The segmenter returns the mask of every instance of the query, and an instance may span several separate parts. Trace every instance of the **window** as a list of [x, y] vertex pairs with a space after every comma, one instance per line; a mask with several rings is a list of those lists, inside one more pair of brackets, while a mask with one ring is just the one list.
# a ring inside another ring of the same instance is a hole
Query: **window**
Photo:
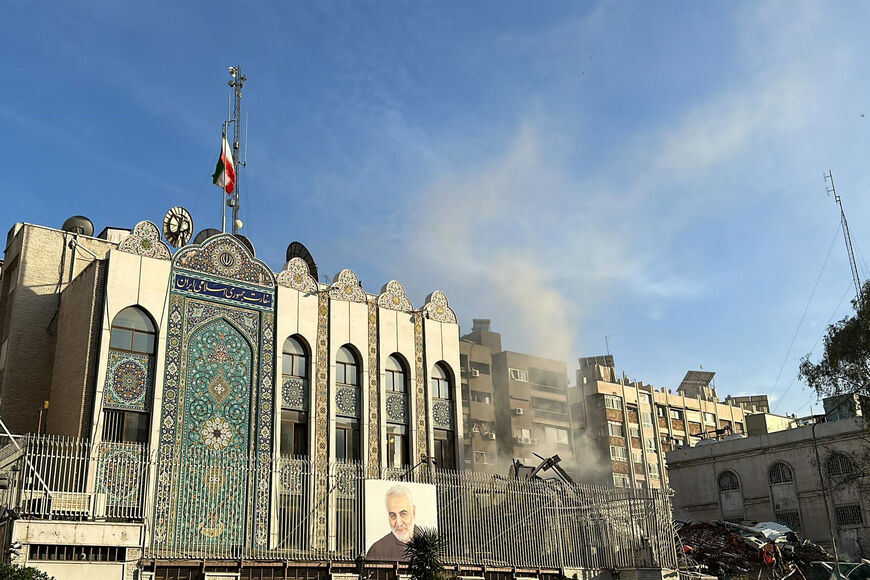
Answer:
[[648, 463], [648, 470], [649, 478], [657, 480], [660, 479], [659, 465], [655, 463]]
[[148, 441], [149, 413], [126, 411], [110, 409], [104, 410], [103, 442], [145, 443]]
[[290, 337], [285, 340], [283, 347], [282, 360], [282, 376], [301, 379], [307, 382], [308, 374], [308, 360], [307, 351], [298, 339], [294, 337]]
[[645, 411], [641, 411], [641, 416], [642, 424], [644, 428], [653, 428], [653, 420], [652, 413]]
[[528, 382], [528, 375], [527, 371], [513, 368], [509, 368], [510, 378], [516, 381], [523, 382]]
[[652, 452], [656, 452], [656, 444], [654, 439], [652, 438], [647, 438], [646, 441], [646, 446], [647, 450]]
[[799, 512], [795, 510], [789, 511], [780, 511], [775, 513], [775, 518], [776, 522], [789, 528], [799, 533], [801, 529], [800, 515]]
[[739, 479], [733, 471], [728, 470], [721, 473], [718, 478], [718, 486], [720, 492], [738, 490], [740, 489]]
[[851, 475], [856, 471], [854, 463], [848, 455], [840, 452], [832, 452], [826, 460], [826, 470], [829, 477], [841, 477]]
[[481, 403], [487, 404], [491, 404], [491, 397], [490, 393], [486, 392], [471, 390], [471, 401]]
[[640, 402], [643, 403], [650, 405], [652, 404], [652, 399], [650, 394], [648, 393], [640, 393]]
[[453, 432], [440, 429], [434, 429], [434, 459], [436, 463], [436, 467], [444, 469], [456, 469], [455, 452], [455, 441]]
[[544, 427], [544, 438], [549, 443], [555, 443], [563, 445], [569, 445], [569, 436], [567, 430], [553, 427]]
[[352, 351], [346, 345], [339, 349], [336, 359], [336, 383], [348, 386], [359, 387], [358, 366], [357, 360]]
[[452, 391], [449, 376], [442, 363], [438, 362], [434, 367], [430, 381], [431, 395], [434, 398], [452, 400]]
[[623, 406], [621, 397], [613, 395], [605, 395], [604, 398], [605, 407], [611, 409], [618, 410], [622, 410]]
[[835, 517], [838, 527], [863, 525], [863, 516], [860, 504], [845, 504], [835, 506]]
[[359, 461], [361, 457], [359, 425], [357, 421], [341, 417], [338, 417], [336, 427], [336, 448], [335, 455], [337, 461], [344, 462]]
[[470, 362], [470, 368], [477, 371], [479, 375], [490, 375], [490, 365], [488, 364], [476, 362]]
[[682, 411], [681, 411], [677, 409], [670, 409], [670, 418], [676, 420], [682, 420], [683, 418]]
[[386, 361], [385, 368], [385, 382], [387, 391], [404, 393], [408, 390], [407, 385], [405, 369], [401, 361], [395, 355], [391, 355]]
[[640, 436], [640, 432], [639, 428], [634, 426], [629, 426], [629, 431], [630, 437], [635, 438], [639, 438]]
[[624, 447], [610, 445], [610, 451], [611, 459], [618, 461], [627, 461], [627, 453]]
[[703, 415], [704, 419], [704, 423], [710, 425], [716, 425], [716, 419], [714, 414], [709, 412], [704, 412]]
[[619, 487], [626, 488], [630, 487], [630, 479], [628, 475], [615, 473], [613, 475], [613, 483], [615, 487]]
[[388, 424], [387, 427], [387, 443], [386, 456], [388, 468], [398, 468], [408, 466], [410, 462], [407, 427], [403, 425]]
[[280, 440], [280, 456], [287, 456], [308, 457], [308, 428], [307, 413], [301, 411], [281, 410], [281, 417]]
[[608, 421], [608, 432], [610, 436], [615, 437], [624, 437], [624, 428], [623, 424], [616, 422]]
[[155, 354], [156, 334], [155, 327], [150, 318], [144, 311], [137, 307], [133, 306], [124, 309], [116, 315], [112, 322], [110, 338], [110, 349], [147, 354]]
[[496, 455], [495, 453], [480, 451], [474, 451], [474, 462], [477, 464], [494, 465], [496, 461]]
[[641, 464], [643, 463], [643, 455], [642, 451], [636, 449], [632, 449], [632, 460], [634, 463]]
[[783, 462], [776, 462], [769, 467], [769, 482], [771, 485], [775, 485], [792, 482], [793, 480], [793, 476], [791, 468]]

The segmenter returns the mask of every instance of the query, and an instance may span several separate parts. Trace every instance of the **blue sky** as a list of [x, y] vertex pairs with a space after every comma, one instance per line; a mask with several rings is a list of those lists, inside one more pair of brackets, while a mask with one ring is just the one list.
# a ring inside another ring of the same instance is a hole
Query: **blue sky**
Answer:
[[[6, 4], [0, 30], [4, 68], [0, 121], [4, 175], [2, 228], [21, 220], [58, 227], [70, 214], [86, 214], [100, 228], [128, 227], [145, 218], [159, 223], [168, 207], [183, 205], [192, 211], [197, 229], [219, 226], [220, 191], [210, 183], [227, 105], [227, 65], [241, 65], [248, 78], [244, 98], [249, 134], [242, 217], [260, 258], [280, 270], [289, 241], [305, 242], [325, 274], [350, 266], [372, 294], [392, 278], [402, 281], [416, 307], [434, 289], [444, 290], [466, 330], [474, 317], [491, 318], [506, 348], [568, 360], [604, 352], [606, 335], [618, 366], [634, 379], [675, 389], [688, 369], [715, 370], [720, 394], [773, 393], [780, 412], [808, 413], [815, 399], [795, 378], [800, 357], [814, 349], [828, 322], [848, 314], [851, 280], [835, 204], [826, 195], [821, 173], [831, 168], [849, 217], [863, 279], [867, 277], [870, 136], [870, 54], [866, 49], [870, 4], [854, 2], [551, 2], [302, 2], [243, 7], [237, 3], [151, 3], [147, 11], [122, 2], [12, 2]], [[234, 12], [239, 15], [238, 32], [229, 29]]]

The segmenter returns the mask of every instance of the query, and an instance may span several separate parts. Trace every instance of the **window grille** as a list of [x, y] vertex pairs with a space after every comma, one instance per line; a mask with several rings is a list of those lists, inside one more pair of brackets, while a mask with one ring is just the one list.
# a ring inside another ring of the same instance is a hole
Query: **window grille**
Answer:
[[769, 470], [769, 483], [772, 485], [788, 483], [793, 481], [793, 476], [791, 468], [787, 465], [781, 462], [772, 464]]
[[43, 561], [71, 561], [94, 562], [121, 562], [126, 561], [126, 548], [110, 546], [82, 546], [60, 545], [30, 544], [29, 549], [29, 559]]
[[784, 511], [776, 512], [775, 515], [776, 522], [789, 528], [794, 531], [801, 531], [800, 516], [799, 512], [795, 510], [796, 511]]
[[719, 475], [718, 481], [719, 491], [722, 492], [736, 490], [740, 489], [739, 479], [735, 473], [731, 471], [724, 471]]
[[829, 477], [837, 477], [846, 476], [854, 473], [855, 469], [854, 463], [848, 455], [838, 452], [833, 452], [828, 458], [826, 464], [826, 470]]
[[845, 504], [835, 506], [835, 517], [838, 527], [849, 526], [863, 525], [863, 516], [860, 504]]

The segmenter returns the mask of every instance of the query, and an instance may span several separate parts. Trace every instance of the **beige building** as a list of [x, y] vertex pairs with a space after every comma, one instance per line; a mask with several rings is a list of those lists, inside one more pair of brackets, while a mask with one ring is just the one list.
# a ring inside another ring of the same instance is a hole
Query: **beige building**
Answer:
[[583, 450], [598, 461], [583, 461], [587, 469], [580, 475], [586, 479], [594, 479], [620, 487], [641, 487], [662, 488], [668, 485], [665, 453], [675, 448], [694, 445], [703, 439], [744, 432], [746, 419], [742, 407], [720, 403], [711, 384], [714, 373], [705, 371], [689, 371], [675, 394], [665, 387], [658, 390], [650, 385], [617, 376], [613, 356], [579, 358], [576, 388], [571, 389], [571, 418], [573, 423], [575, 448], [578, 454]]
[[463, 387], [464, 407], [467, 411], [466, 454], [467, 467], [476, 470], [506, 474], [512, 459], [518, 459], [527, 465], [537, 465], [540, 461], [535, 453], [544, 457], [558, 454], [562, 460], [562, 467], [572, 472], [574, 463], [567, 395], [567, 368], [563, 362], [501, 349], [501, 336], [490, 329], [490, 321], [486, 319], [474, 319], [472, 333], [464, 335], [460, 343], [461, 363], [463, 370]]
[[812, 424], [756, 436], [719, 441], [710, 441], [703, 445], [675, 450], [667, 454], [670, 484], [675, 493], [673, 500], [676, 519], [702, 521], [727, 520], [737, 522], [776, 521], [797, 531], [800, 535], [831, 549], [832, 530], [840, 551], [850, 558], [867, 557], [870, 553], [870, 536], [867, 524], [870, 519], [870, 488], [860, 466], [867, 450], [866, 423], [860, 417]]

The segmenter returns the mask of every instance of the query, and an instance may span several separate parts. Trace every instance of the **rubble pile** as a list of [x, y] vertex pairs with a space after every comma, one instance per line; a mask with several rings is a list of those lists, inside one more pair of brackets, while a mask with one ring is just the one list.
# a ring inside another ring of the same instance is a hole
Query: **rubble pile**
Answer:
[[[720, 578], [745, 576], [753, 579], [763, 577], [768, 579], [805, 578], [812, 562], [833, 560], [833, 556], [819, 546], [807, 540], [801, 541], [794, 532], [783, 526], [767, 522], [750, 527], [724, 522], [695, 522], [682, 525], [677, 531], [684, 548], [684, 565], [687, 570], [714, 575]], [[772, 541], [775, 548], [768, 548], [776, 561], [767, 563], [764, 556], [765, 546]]]

